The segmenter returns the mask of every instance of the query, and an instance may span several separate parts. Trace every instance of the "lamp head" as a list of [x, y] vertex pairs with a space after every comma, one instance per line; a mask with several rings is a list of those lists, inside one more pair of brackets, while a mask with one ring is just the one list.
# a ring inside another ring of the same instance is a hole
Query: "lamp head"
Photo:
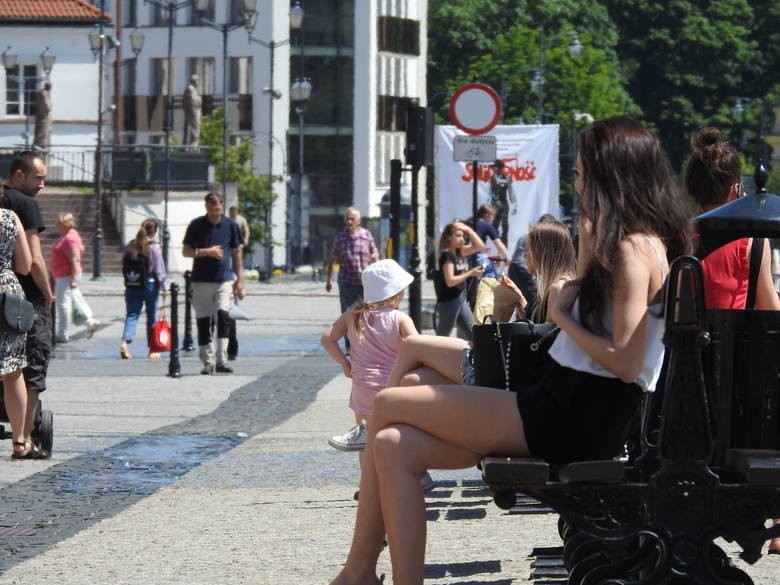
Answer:
[[6, 50], [2, 54], [2, 59], [5, 69], [12, 69], [16, 66], [17, 62], [17, 55], [9, 53], [11, 48], [9, 45]]
[[572, 39], [568, 47], [569, 53], [571, 57], [576, 58], [580, 55], [583, 47], [579, 39], [576, 31], [573, 31], [571, 34]]
[[136, 57], [141, 53], [145, 40], [145, 36], [141, 30], [137, 27], [130, 33], [130, 39], [132, 50]]
[[301, 0], [296, 0], [295, 4], [291, 7], [289, 12], [290, 30], [298, 30], [302, 27], [302, 23], [304, 15], [304, 10], [300, 1]]
[[50, 47], [47, 46], [41, 54], [40, 57], [41, 66], [45, 73], [47, 77], [51, 74], [56, 58], [53, 52], [50, 51]]

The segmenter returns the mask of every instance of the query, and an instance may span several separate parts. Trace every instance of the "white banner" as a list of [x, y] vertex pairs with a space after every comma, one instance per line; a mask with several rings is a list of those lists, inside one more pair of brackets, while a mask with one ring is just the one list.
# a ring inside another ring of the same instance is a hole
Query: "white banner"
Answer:
[[[477, 207], [488, 202], [495, 205], [498, 211], [494, 224], [511, 255], [519, 238], [527, 233], [529, 224], [536, 222], [541, 215], [549, 212], [559, 218], [559, 129], [557, 125], [530, 125], [526, 126], [497, 126], [488, 134], [497, 138], [497, 157], [503, 164], [503, 175], [497, 174], [494, 164], [482, 163], [478, 164], [478, 184]], [[454, 162], [453, 157], [453, 137], [464, 134], [453, 126], [437, 126], [436, 141], [438, 235], [452, 220], [472, 217], [473, 167], [472, 162]]]

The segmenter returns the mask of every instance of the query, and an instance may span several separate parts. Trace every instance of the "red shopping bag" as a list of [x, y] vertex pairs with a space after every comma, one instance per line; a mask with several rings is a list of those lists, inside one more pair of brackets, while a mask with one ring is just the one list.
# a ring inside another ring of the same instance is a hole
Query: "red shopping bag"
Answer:
[[170, 351], [172, 346], [171, 331], [171, 326], [167, 319], [165, 308], [165, 299], [163, 296], [163, 302], [158, 319], [152, 326], [152, 331], [151, 338], [149, 342], [149, 353], [157, 353]]
[[171, 328], [169, 322], [164, 318], [159, 319], [153, 324], [149, 350], [150, 353], [157, 353], [169, 351], [171, 350]]

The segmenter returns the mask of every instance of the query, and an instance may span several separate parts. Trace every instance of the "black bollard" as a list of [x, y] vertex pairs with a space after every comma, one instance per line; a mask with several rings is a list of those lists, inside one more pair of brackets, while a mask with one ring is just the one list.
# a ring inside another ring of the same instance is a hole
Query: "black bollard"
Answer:
[[184, 325], [184, 334], [182, 348], [183, 350], [188, 352], [194, 349], [192, 333], [191, 314], [191, 301], [192, 297], [191, 276], [191, 271], [184, 271], [185, 287], [185, 302]]
[[178, 337], [178, 299], [179, 285], [173, 282], [170, 287], [171, 305], [171, 347], [169, 364], [168, 377], [177, 378], [181, 377], [181, 367], [179, 358]]

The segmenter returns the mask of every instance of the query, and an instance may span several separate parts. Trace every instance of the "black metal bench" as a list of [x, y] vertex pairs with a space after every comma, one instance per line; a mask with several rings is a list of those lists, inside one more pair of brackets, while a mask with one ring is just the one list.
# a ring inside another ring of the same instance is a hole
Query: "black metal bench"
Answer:
[[710, 342], [704, 318], [700, 265], [694, 257], [683, 257], [673, 263], [667, 294], [667, 354], [665, 391], [650, 399], [662, 402], [654, 406], [661, 414], [656, 443], [645, 461], [626, 463], [616, 460], [579, 462], [555, 467], [540, 459], [485, 457], [482, 462], [483, 477], [494, 493], [496, 505], [509, 510], [514, 504], [516, 491], [527, 494], [550, 506], [561, 515], [560, 532], [564, 541], [563, 558], [571, 585], [590, 585], [612, 583], [668, 583], [673, 577], [675, 583], [726, 584], [751, 584], [750, 576], [732, 565], [724, 551], [713, 542], [718, 536], [738, 543], [742, 549], [741, 557], [751, 565], [760, 558], [763, 542], [780, 534], [780, 527], [765, 528], [766, 519], [780, 517], [780, 450], [731, 449], [722, 465], [712, 465], [715, 440], [710, 424], [712, 415], [702, 371], [702, 349]]

